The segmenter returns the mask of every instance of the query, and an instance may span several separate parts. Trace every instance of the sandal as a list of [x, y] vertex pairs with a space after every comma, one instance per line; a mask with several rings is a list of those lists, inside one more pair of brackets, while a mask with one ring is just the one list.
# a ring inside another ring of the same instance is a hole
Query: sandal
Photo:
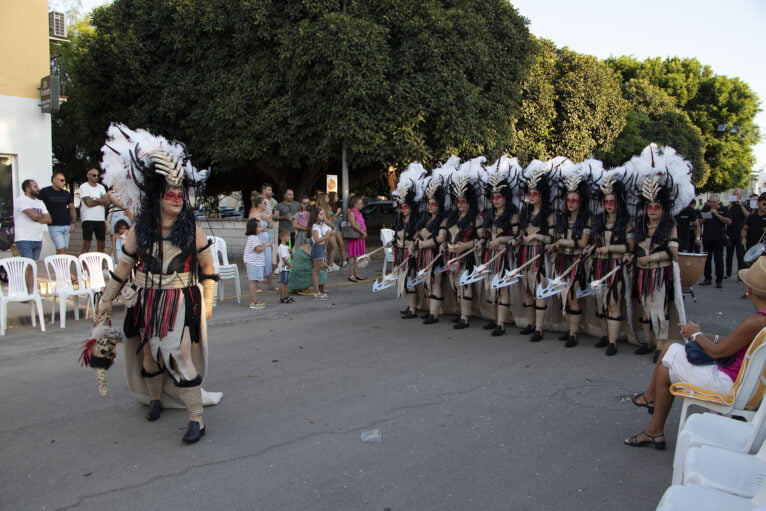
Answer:
[[[651, 445], [657, 450], [666, 450], [666, 442], [664, 439], [664, 433], [656, 435], [651, 435], [643, 431], [628, 439], [624, 440], [624, 444], [629, 446], [638, 447], [646, 446]], [[650, 440], [639, 441], [638, 438], [641, 434], [645, 436]], [[662, 438], [662, 441], [658, 441], [657, 438]]]
[[[649, 414], [654, 414], [654, 408], [653, 402], [649, 402], [644, 396], [644, 392], [639, 392], [641, 393], [636, 393], [631, 397], [631, 401], [635, 406], [640, 407], [644, 407], [648, 409]], [[640, 397], [644, 397], [644, 403], [637, 402]]]
[[358, 280], [354, 277], [352, 276], [348, 278], [349, 281], [354, 282], [358, 282]]

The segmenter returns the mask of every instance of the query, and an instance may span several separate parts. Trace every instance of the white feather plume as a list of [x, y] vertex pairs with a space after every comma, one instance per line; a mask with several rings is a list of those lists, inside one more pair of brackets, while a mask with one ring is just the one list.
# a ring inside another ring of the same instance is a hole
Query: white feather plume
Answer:
[[415, 191], [415, 201], [418, 202], [422, 199], [425, 186], [424, 179], [427, 173], [424, 167], [419, 162], [411, 162], [404, 171], [400, 175], [395, 193], [402, 201], [410, 189]]

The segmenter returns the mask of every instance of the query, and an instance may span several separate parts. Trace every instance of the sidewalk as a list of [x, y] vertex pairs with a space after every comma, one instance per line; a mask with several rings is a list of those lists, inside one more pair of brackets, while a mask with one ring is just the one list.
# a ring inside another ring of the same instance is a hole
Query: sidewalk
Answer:
[[[30, 313], [30, 305], [36, 315], [36, 306], [30, 302], [9, 302], [8, 307], [8, 314], [6, 336], [25, 335], [33, 333], [46, 334], [52, 331], [60, 330], [59, 326], [58, 310], [55, 324], [50, 323], [53, 304], [53, 297], [41, 292], [43, 299], [43, 310], [46, 323], [46, 332], [41, 332], [39, 324], [33, 328]], [[240, 299], [242, 303], [237, 303], [234, 283], [230, 280], [223, 281], [224, 298], [222, 302], [217, 302], [214, 306], [214, 316], [215, 320], [224, 319], [234, 319], [241, 316], [243, 308], [246, 308], [249, 302], [247, 271], [242, 263], [238, 261], [240, 280], [241, 294]], [[86, 302], [86, 297], [79, 300], [80, 321], [74, 319], [74, 301], [71, 297], [67, 302], [66, 329], [75, 328], [89, 329], [92, 324], [92, 316], [85, 318]], [[371, 255], [370, 263], [366, 270], [370, 286], [374, 279], [381, 274], [383, 259], [383, 251]], [[327, 287], [332, 288], [344, 286], [351, 286], [354, 284], [347, 281], [347, 269], [343, 268], [336, 272], [328, 273]], [[38, 289], [46, 289], [49, 283], [43, 262], [38, 261]], [[266, 290], [258, 296], [273, 297], [277, 301], [278, 291]], [[379, 241], [373, 240], [369, 247], [368, 252], [380, 246]], [[114, 308], [116, 314], [121, 314], [122, 306], [116, 301]], [[392, 265], [388, 264], [386, 271], [390, 271]], [[273, 301], [268, 297], [266, 301]]]

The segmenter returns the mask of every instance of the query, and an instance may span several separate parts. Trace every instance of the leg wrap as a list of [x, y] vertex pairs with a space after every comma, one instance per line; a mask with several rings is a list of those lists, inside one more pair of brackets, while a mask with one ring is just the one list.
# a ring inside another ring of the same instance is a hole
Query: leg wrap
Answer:
[[609, 342], [614, 343], [618, 340], [621, 323], [621, 320], [615, 320], [610, 318], [606, 320], [607, 325], [607, 329]]
[[528, 324], [529, 325], [534, 327], [536, 323], [536, 312], [533, 306], [531, 304], [530, 306], [524, 305], [527, 314]]
[[203, 407], [201, 391], [201, 385], [197, 385], [192, 387], [179, 387], [179, 396], [186, 408], [187, 412], [190, 417], [201, 417], [203, 414]]
[[607, 318], [604, 316], [600, 316], [600, 317], [602, 336], [607, 336], [611, 341], [612, 339], [609, 335], [609, 326]]
[[149, 395], [151, 400], [161, 400], [162, 391], [163, 385], [162, 371], [159, 373], [150, 376], [144, 375], [143, 370], [142, 372], [143, 380], [147, 387]]
[[545, 312], [546, 308], [539, 308], [535, 307], [535, 329], [538, 331], [542, 331], [543, 327]]
[[464, 296], [460, 303], [460, 309], [461, 317], [467, 321], [470, 317], [472, 310], [472, 297], [466, 297]]
[[647, 345], [651, 346], [653, 345], [652, 338], [651, 323], [647, 321], [640, 321], [642, 325], [644, 341]]
[[497, 304], [496, 323], [498, 327], [504, 328], [504, 325], [508, 316], [509, 309], [509, 305], [505, 304]]
[[582, 316], [582, 311], [570, 311], [567, 316], [569, 328], [569, 332], [571, 336], [577, 336], [577, 332], [578, 332]]
[[442, 299], [431, 295], [430, 298], [429, 309], [429, 313], [436, 318], [438, 318], [441, 312]]
[[414, 313], [416, 311], [417, 299], [417, 295], [414, 291], [412, 292], [407, 291], [407, 301], [410, 311]]

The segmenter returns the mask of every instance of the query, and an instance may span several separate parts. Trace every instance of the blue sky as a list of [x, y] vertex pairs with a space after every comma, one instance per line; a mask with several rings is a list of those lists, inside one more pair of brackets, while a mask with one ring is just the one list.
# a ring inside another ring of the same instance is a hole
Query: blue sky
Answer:
[[[766, 50], [763, 33], [766, 26], [766, 2], [761, 0], [513, 0], [511, 2], [530, 23], [529, 27], [532, 34], [552, 40], [560, 47], [566, 46], [575, 51], [603, 58], [611, 56], [629, 55], [641, 60], [650, 57], [693, 57], [712, 68], [716, 74], [742, 78], [761, 98], [762, 108], [766, 108], [766, 67], [763, 54]], [[766, 169], [766, 142], [762, 141], [755, 149], [757, 161], [755, 170]], [[82, 9], [87, 12], [109, 0], [81, 0]], [[761, 112], [755, 120], [766, 137], [766, 112]]]

